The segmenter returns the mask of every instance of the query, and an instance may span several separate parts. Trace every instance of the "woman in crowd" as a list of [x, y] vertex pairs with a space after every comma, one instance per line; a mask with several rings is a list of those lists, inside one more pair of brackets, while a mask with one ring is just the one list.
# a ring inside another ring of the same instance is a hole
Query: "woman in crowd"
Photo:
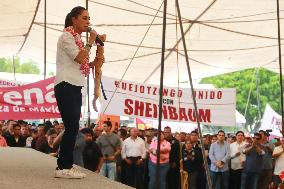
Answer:
[[[160, 138], [160, 163], [159, 167], [160, 171], [160, 189], [165, 189], [166, 187], [166, 177], [169, 167], [169, 157], [171, 148], [171, 144], [167, 141], [165, 140], [163, 131], [162, 133], [161, 131]], [[148, 164], [149, 170], [149, 175], [150, 179], [149, 184], [149, 189], [155, 189], [156, 187], [155, 183], [156, 179], [156, 174], [157, 154], [157, 146], [158, 142], [157, 140], [153, 140], [149, 148], [150, 160]]]

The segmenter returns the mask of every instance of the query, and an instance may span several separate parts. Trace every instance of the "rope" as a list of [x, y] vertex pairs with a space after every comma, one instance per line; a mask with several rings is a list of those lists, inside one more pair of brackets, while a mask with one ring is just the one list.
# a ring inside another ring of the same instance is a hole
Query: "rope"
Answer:
[[35, 20], [39, 7], [41, 0], [38, 0], [37, 7], [36, 5], [36, 10], [35, 10], [33, 18], [28, 30], [28, 32], [24, 35], [25, 37], [24, 41], [16, 54], [19, 54], [24, 46], [26, 42], [30, 32], [33, 24]]
[[[144, 41], [151, 27], [151, 26], [155, 19], [158, 13], [158, 11], [157, 11], [151, 22], [151, 23], [147, 29], [147, 30], [144, 35], [139, 45], [134, 54], [127, 67], [120, 80], [120, 82], [122, 81], [134, 59], [136, 55], [137, 54], [140, 47]], [[115, 90], [112, 95], [108, 103], [103, 112], [104, 114], [107, 109], [115, 94], [117, 90], [117, 85], [115, 89]], [[162, 8], [163, 3], [164, 2], [162, 2], [158, 10], [160, 10], [161, 6]]]
[[[196, 21], [200, 19], [215, 3], [218, 0], [213, 0], [200, 15], [193, 20]], [[160, 67], [162, 65], [160, 64], [158, 65], [154, 68], [154, 69], [147, 77], [144, 81], [145, 84]], [[186, 30], [184, 33], [186, 35], [190, 30], [194, 24], [196, 22], [193, 22]], [[182, 40], [182, 39], [181, 37], [175, 45], [174, 44], [173, 50]], [[166, 55], [165, 60], [171, 55], [172, 51], [171, 51]], [[181, 20], [180, 23], [181, 24], [182, 24]]]
[[[180, 30], [182, 37], [183, 46], [184, 50], [186, 63], [191, 90], [193, 103], [194, 103], [194, 107], [198, 129], [199, 136], [201, 140], [201, 144], [202, 148], [201, 147], [202, 152], [205, 170], [207, 181], [208, 188], [211, 189], [213, 188], [209, 170], [208, 165], [207, 158], [205, 154], [205, 151], [204, 142], [202, 139], [202, 133], [200, 123], [199, 116], [196, 99], [194, 93], [194, 89], [192, 77], [191, 70], [188, 57], [186, 44], [185, 39], [185, 34], [183, 29], [183, 25], [181, 21], [181, 15], [180, 11], [179, 2], [180, 1], [176, 0], [176, 5], [178, 13], [178, 15], [180, 23]], [[215, 1], [211, 2], [213, 3], [217, 2]]]
[[[180, 77], [179, 62], [179, 48], [177, 47], [179, 47], [177, 44], [176, 49], [176, 57], [177, 65], [177, 69], [178, 83], [177, 82], [178, 86], [178, 92], [180, 89]], [[176, 25], [176, 41], [178, 41], [178, 21], [177, 10], [175, 6]], [[178, 97], [178, 107], [180, 110], [180, 103], [181, 105], [180, 97]], [[180, 128], [180, 133], [181, 131], [181, 126]], [[175, 5], [176, 7], [176, 3], [175, 1]]]
[[[267, 48], [273, 47], [277, 47], [279, 45], [269, 45], [265, 46], [262, 46], [246, 48], [227, 49], [201, 49], [192, 49], [187, 51], [202, 52], [214, 52], [225, 51], [223, 52], [232, 51], [236, 51], [253, 50]], [[230, 30], [224, 28], [212, 26], [207, 24], [206, 26], [211, 27], [215, 27], [213, 28], [218, 29], [234, 33], [242, 35], [257, 37], [269, 39], [278, 39], [276, 38], [272, 38], [267, 36], [263, 36], [241, 32]], [[120, 42], [112, 41], [106, 41], [109, 43], [121, 45], [128, 46], [138, 47], [138, 45]], [[160, 47], [146, 46], [141, 45], [140, 47], [142, 48], [155, 49], [161, 49]], [[56, 31], [61, 32], [63, 32], [60, 30], [55, 28], [49, 27], [46, 28]], [[41, 26], [44, 24], [40, 22], [35, 22], [34, 24]], [[175, 47], [172, 47], [174, 48], [166, 49], [169, 51], [175, 49]], [[1, 37], [16, 37], [14, 36], [0, 36]], [[215, 40], [218, 41], [225, 41], [223, 40]], [[50, 25], [56, 25], [54, 24], [47, 24]], [[21, 36], [25, 36], [23, 35], [18, 35]], [[195, 23], [199, 23], [201, 22], [197, 22]]]
[[[103, 3], [97, 2], [90, 0], [89, 1], [95, 4], [100, 4], [98, 5], [109, 7], [109, 8], [113, 8], [115, 9], [124, 11], [133, 13], [146, 16], [161, 18], [164, 18], [161, 16], [157, 16], [159, 12], [160, 9], [158, 9], [156, 15], [154, 15], [146, 13], [141, 12], [128, 9], [122, 8], [116, 6], [110, 5]], [[174, 20], [174, 18], [173, 18], [169, 18], [167, 19]]]
[[255, 72], [251, 75], [253, 76], [251, 81], [250, 88], [248, 96], [246, 105], [244, 115], [244, 117], [246, 117], [248, 106], [250, 99], [251, 94], [254, 81], [256, 75], [256, 71], [260, 68], [255, 68], [254, 71]]

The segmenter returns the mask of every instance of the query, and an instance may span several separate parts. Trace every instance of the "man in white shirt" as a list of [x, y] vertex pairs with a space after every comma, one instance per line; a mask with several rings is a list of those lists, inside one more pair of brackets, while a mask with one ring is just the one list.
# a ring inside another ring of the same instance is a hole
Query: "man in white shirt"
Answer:
[[126, 163], [125, 167], [126, 179], [127, 177], [125, 185], [126, 184], [133, 187], [138, 188], [138, 189], [143, 187], [143, 161], [145, 160], [146, 156], [146, 151], [145, 144], [144, 140], [137, 136], [139, 132], [137, 128], [132, 128], [130, 132], [130, 137], [129, 137], [123, 141], [121, 154], [123, 159]]
[[281, 182], [280, 178], [279, 176], [282, 171], [284, 171], [284, 138], [282, 138], [281, 141], [281, 145], [276, 147], [275, 148], [273, 152], [273, 158], [277, 161], [275, 161], [274, 178], [274, 183], [278, 186]]
[[238, 189], [240, 188], [241, 178], [242, 173], [245, 160], [246, 157], [244, 153], [243, 155], [243, 150], [246, 144], [244, 141], [244, 134], [242, 131], [238, 131], [236, 134], [236, 142], [230, 144], [231, 160], [231, 181], [230, 186], [231, 184], [232, 189]]

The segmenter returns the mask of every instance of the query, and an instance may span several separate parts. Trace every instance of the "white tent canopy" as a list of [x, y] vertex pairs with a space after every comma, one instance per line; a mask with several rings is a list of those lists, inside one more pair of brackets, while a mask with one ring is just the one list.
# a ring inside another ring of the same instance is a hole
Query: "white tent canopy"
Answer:
[[[255, 67], [264, 67], [274, 71], [278, 71], [278, 53], [276, 9], [276, 1], [266, 0], [240, 0], [236, 1], [220, 0], [180, 0], [181, 11], [184, 23], [184, 29], [188, 30], [186, 38], [193, 78], [198, 79], [209, 76]], [[93, 26], [100, 34], [107, 33], [107, 41], [105, 47], [106, 62], [103, 68], [104, 75], [121, 78], [150, 24], [163, 0], [89, 0], [89, 10]], [[44, 48], [44, 1], [34, 0], [0, 0], [0, 49], [0, 56], [19, 55], [33, 59], [43, 66]], [[137, 54], [126, 74], [124, 79], [158, 84], [160, 75], [159, 65], [161, 60], [162, 12], [163, 8], [161, 8]], [[57, 39], [62, 30], [66, 14], [75, 6], [85, 6], [85, 0], [47, 0], [47, 68], [55, 64]], [[170, 85], [177, 84], [179, 74], [180, 81], [188, 81], [184, 56], [178, 55], [179, 73], [177, 67], [177, 54], [173, 48], [177, 42], [176, 33], [180, 39], [180, 31], [176, 31], [175, 0], [168, 0], [168, 6], [166, 42], [167, 54], [171, 53], [165, 62], [165, 84]], [[280, 17], [284, 19], [284, 3], [280, 1]], [[183, 55], [181, 43], [178, 48]], [[284, 39], [284, 29], [281, 34]], [[282, 29], [284, 24], [281, 18]], [[192, 25], [193, 20], [198, 21]]]

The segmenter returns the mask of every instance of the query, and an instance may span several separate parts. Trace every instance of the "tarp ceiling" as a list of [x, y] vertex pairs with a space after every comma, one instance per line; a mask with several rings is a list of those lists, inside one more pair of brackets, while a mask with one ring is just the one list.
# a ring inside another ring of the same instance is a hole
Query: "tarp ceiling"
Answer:
[[[278, 71], [278, 56], [276, 0], [239, 0], [235, 1], [221, 0], [179, 0], [186, 34], [187, 47], [189, 51], [190, 63], [194, 79], [255, 67], [264, 67], [274, 71]], [[121, 78], [132, 58], [163, 0], [88, 0], [92, 26], [101, 34], [106, 32], [108, 41], [105, 46], [106, 63], [103, 68], [104, 75]], [[0, 56], [9, 56], [17, 54], [33, 59], [42, 65], [44, 61], [44, 1], [34, 0], [0, 0]], [[162, 28], [162, 14], [163, 6], [160, 10], [127, 72], [124, 79], [159, 84], [160, 71]], [[179, 74], [179, 82], [187, 81], [188, 77], [181, 42], [178, 48], [180, 53], [178, 57], [174, 48], [181, 31], [176, 31], [175, 0], [168, 0], [166, 55], [170, 54], [165, 63], [165, 83], [169, 85], [177, 84]], [[57, 40], [62, 31], [66, 14], [75, 6], [85, 6], [85, 0], [47, 0], [47, 67], [55, 63]], [[280, 13], [282, 29], [281, 35], [284, 40], [284, 2], [280, 1]]]

